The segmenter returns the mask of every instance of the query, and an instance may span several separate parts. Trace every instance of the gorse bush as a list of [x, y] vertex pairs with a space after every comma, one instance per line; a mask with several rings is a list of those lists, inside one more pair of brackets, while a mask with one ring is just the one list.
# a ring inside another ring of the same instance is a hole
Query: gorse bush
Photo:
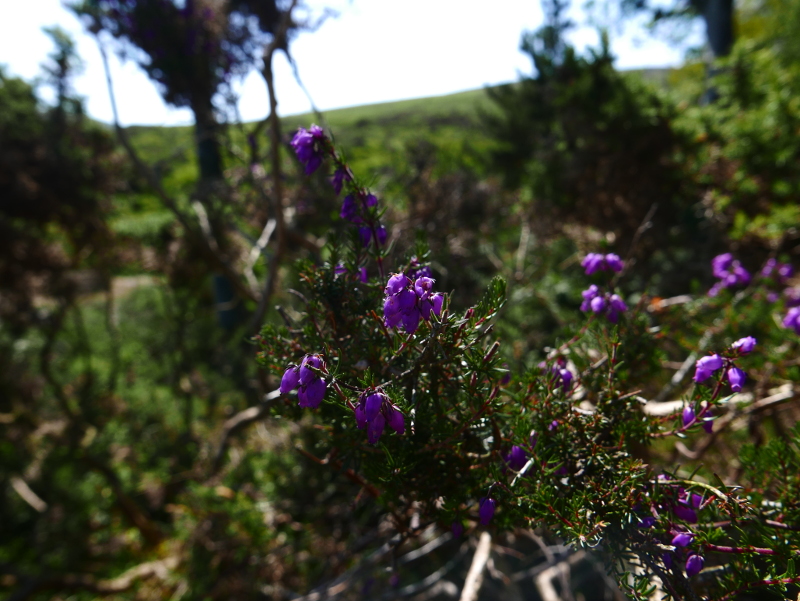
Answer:
[[[673, 599], [730, 598], [761, 587], [785, 593], [799, 581], [794, 568], [799, 540], [797, 489], [800, 485], [800, 429], [786, 430], [778, 416], [773, 423], [777, 434], [766, 446], [743, 445], [733, 469], [720, 473], [724, 459], [713, 447], [743, 444], [747, 420], [794, 397], [799, 326], [794, 289], [776, 295], [792, 274], [791, 265], [770, 261], [754, 279], [729, 253], [714, 259], [714, 274], [720, 281], [706, 297], [628, 302], [618, 294], [626, 265], [615, 253], [590, 254], [582, 261], [587, 288], [583, 295], [584, 321], [567, 325], [545, 361], [523, 373], [511, 373], [503, 364], [502, 342], [494, 337], [493, 322], [505, 303], [506, 282], [495, 277], [482, 298], [465, 311], [452, 310], [451, 297], [459, 293], [438, 291], [423, 248], [414, 256], [396, 257], [386, 239], [381, 203], [356, 177], [320, 127], [297, 132], [291, 143], [308, 174], [332, 163], [332, 186], [344, 195], [340, 216], [352, 224], [352, 235], [331, 245], [327, 263], [299, 263], [303, 314], [280, 326], [268, 325], [261, 331], [259, 362], [281, 381], [282, 412], [296, 419], [311, 410], [321, 433], [308, 452], [324, 463], [334, 459], [389, 516], [398, 546], [432, 523], [457, 535], [485, 528], [496, 533], [539, 525], [570, 544], [602, 550], [621, 590], [633, 598], [650, 597], [656, 588]], [[663, 363], [678, 365], [666, 372]]]

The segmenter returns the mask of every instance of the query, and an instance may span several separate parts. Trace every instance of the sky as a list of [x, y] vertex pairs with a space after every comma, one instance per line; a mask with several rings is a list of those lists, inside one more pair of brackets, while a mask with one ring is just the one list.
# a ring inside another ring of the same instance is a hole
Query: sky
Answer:
[[[339, 14], [324, 21], [317, 31], [299, 34], [290, 47], [303, 83], [317, 107], [322, 110], [412, 98], [441, 95], [518, 80], [520, 73], [531, 73], [530, 59], [519, 50], [521, 32], [539, 27], [543, 21], [539, 0], [366, 0], [306, 0], [312, 14], [320, 15], [326, 6]], [[0, 0], [0, 61], [7, 73], [30, 81], [41, 75], [41, 64], [54, 47], [42, 30], [45, 26], [59, 25], [73, 36], [84, 64], [81, 73], [74, 79], [74, 90], [85, 98], [87, 113], [98, 121], [111, 122], [112, 113], [100, 54], [94, 38], [86, 33], [81, 21], [58, 0]], [[193, 120], [188, 109], [176, 109], [165, 105], [154, 85], [133, 61], [122, 61], [114, 51], [109, 53], [121, 124], [164, 125], [190, 124]], [[641, 23], [629, 22], [624, 29], [611, 28], [612, 51], [617, 57], [617, 66], [623, 69], [672, 66], [680, 64], [684, 50], [649, 34]], [[282, 54], [274, 65], [279, 114], [288, 115], [308, 112], [312, 106]], [[254, 72], [233, 86], [240, 99], [239, 112], [244, 121], [263, 119], [268, 112], [266, 88], [259, 74]], [[586, 15], [577, 9], [572, 16], [580, 25], [570, 35], [570, 41], [578, 48], [598, 45], [597, 29], [586, 24]], [[48, 98], [49, 89], [41, 88], [42, 97]]]

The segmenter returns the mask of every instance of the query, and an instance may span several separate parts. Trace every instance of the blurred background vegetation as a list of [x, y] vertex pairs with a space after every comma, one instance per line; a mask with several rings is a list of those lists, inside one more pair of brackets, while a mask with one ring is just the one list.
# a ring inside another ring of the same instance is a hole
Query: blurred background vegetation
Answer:
[[[239, 599], [286, 598], [339, 576], [392, 529], [384, 516], [334, 462], [319, 464], [296, 447], [313, 451], [318, 434], [309, 418], [290, 420], [273, 414], [277, 382], [257, 369], [252, 338], [261, 322], [296, 314], [294, 259], [327, 260], [333, 237], [342, 233], [337, 200], [323, 172], [306, 179], [287, 146], [293, 130], [321, 118], [314, 114], [246, 124], [220, 122], [212, 106], [221, 85], [235, 69], [255, 64], [270, 86], [270, 53], [288, 50], [294, 23], [290, 9], [269, 3], [229, 2], [226, 25], [241, 17], [253, 27], [225, 29], [192, 3], [194, 13], [154, 0], [147, 2], [86, 2], [75, 6], [123, 44], [138, 47], [169, 102], [192, 107], [198, 126], [113, 128], [87, 119], [69, 84], [77, 59], [70, 39], [53, 29], [54, 53], [44, 69], [58, 99], [51, 107], [40, 100], [33, 85], [0, 72], [0, 515], [0, 588], [11, 598]], [[751, 0], [734, 5], [732, 42], [712, 60], [698, 50], [679, 69], [620, 73], [606, 43], [580, 54], [564, 42], [564, 2], [546, 0], [548, 22], [522, 39], [522, 50], [532, 58], [531, 74], [512, 84], [448, 96], [342, 109], [321, 116], [357, 172], [386, 205], [397, 262], [427, 246], [438, 290], [455, 290], [454, 306], [471, 305], [497, 272], [510, 282], [509, 301], [497, 326], [507, 341], [502, 350], [513, 374], [535, 366], [565, 328], [580, 321], [581, 259], [587, 251], [618, 252], [630, 265], [624, 285], [633, 303], [686, 294], [702, 296], [712, 283], [710, 258], [730, 248], [752, 273], [770, 256], [796, 263], [800, 245], [800, 1]], [[373, 566], [362, 589], [336, 593], [344, 598], [452, 598], [449, 587], [403, 592], [382, 567]], [[234, 56], [194, 50], [192, 66], [168, 62], [193, 25], [204, 48], [235, 48]], [[448, 544], [421, 565], [400, 561], [403, 584], [446, 564], [458, 549]], [[625, 6], [629, 11], [649, 11], [656, 24], [703, 13], [702, 2], [655, 10], [640, 2]], [[587, 572], [574, 590], [588, 600], [607, 588], [602, 565]], [[515, 582], [485, 587], [486, 598], [538, 598], [535, 590]], [[541, 547], [518, 536], [506, 561], [519, 572]], [[136, 24], [161, 19], [167, 5], [169, 19], [151, 35]]]

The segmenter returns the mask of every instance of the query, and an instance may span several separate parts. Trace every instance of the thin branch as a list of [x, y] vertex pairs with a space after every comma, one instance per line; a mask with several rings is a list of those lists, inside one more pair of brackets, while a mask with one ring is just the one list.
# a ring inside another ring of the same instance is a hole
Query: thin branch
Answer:
[[490, 557], [491, 545], [491, 535], [487, 532], [483, 532], [480, 537], [479, 542], [460, 597], [460, 601], [476, 601], [483, 581], [483, 572]]

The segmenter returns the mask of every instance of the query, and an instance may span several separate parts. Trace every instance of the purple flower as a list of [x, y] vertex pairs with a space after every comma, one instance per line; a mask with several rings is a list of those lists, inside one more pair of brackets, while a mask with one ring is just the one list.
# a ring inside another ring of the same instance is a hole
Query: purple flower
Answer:
[[728, 274], [728, 270], [733, 262], [733, 257], [731, 253], [724, 253], [726, 254], [719, 255], [712, 259], [712, 270], [715, 277], [719, 279], [725, 278]]
[[386, 297], [384, 301], [384, 322], [387, 327], [396, 327], [400, 325], [409, 333], [415, 332], [419, 325], [420, 320], [429, 321], [431, 312], [440, 316], [444, 299], [441, 293], [431, 294], [434, 280], [425, 276], [417, 278], [413, 284], [409, 278], [402, 274], [395, 274], [389, 280], [385, 289]]
[[366, 208], [367, 207], [373, 207], [377, 205], [377, 198], [372, 194], [368, 194], [364, 200]]
[[558, 374], [562, 382], [562, 388], [565, 393], [569, 391], [571, 387], [573, 378], [573, 374], [566, 368], [558, 369]]
[[779, 264], [777, 271], [780, 280], [783, 281], [787, 280], [793, 276], [794, 272], [792, 265], [788, 264]]
[[281, 394], [286, 394], [296, 389], [299, 385], [299, 367], [293, 367], [288, 368], [283, 375], [280, 386], [280, 390]]
[[509, 468], [517, 472], [523, 468], [527, 462], [527, 454], [521, 447], [514, 445], [509, 453], [504, 457], [505, 461]]
[[733, 392], [740, 392], [745, 381], [746, 377], [746, 373], [736, 366], [733, 366], [728, 369], [727, 374], [728, 381], [730, 385]]
[[618, 314], [623, 312], [627, 310], [628, 308], [625, 302], [617, 294], [613, 294], [609, 299], [609, 308], [607, 316], [609, 320], [613, 323], [617, 323], [618, 319]]
[[552, 432], [553, 431], [557, 429], [559, 425], [559, 423], [557, 420], [553, 420], [548, 426], [548, 430]]
[[457, 520], [452, 523], [451, 528], [452, 533], [453, 537], [457, 539], [461, 537], [464, 531], [463, 524]]
[[751, 336], [747, 336], [736, 341], [732, 344], [732, 348], [739, 351], [740, 354], [747, 354], [751, 352], [754, 348], [757, 342], [755, 338]]
[[800, 336], [800, 307], [791, 307], [784, 318], [782, 323], [785, 328], [790, 328], [794, 330]]
[[298, 392], [299, 406], [304, 407], [315, 408], [319, 406], [324, 397], [327, 386], [326, 381], [319, 377], [314, 378], [306, 384], [299, 387]]
[[361, 223], [362, 219], [359, 217], [357, 204], [352, 195], [348, 195], [344, 198], [340, 212], [340, 217], [355, 224]]
[[697, 522], [697, 517], [696, 513], [693, 509], [680, 503], [674, 506], [674, 513], [676, 517], [689, 523], [693, 524]]
[[321, 165], [324, 151], [321, 143], [325, 137], [323, 130], [316, 125], [311, 125], [310, 129], [299, 128], [295, 135], [290, 143], [300, 161], [305, 167], [305, 174], [310, 175]]
[[598, 253], [588, 253], [581, 263], [585, 270], [586, 275], [591, 275], [600, 270], [604, 269], [604, 256]]
[[338, 168], [335, 172], [331, 182], [335, 192], [337, 195], [342, 191], [343, 185], [345, 181], [350, 181], [350, 177], [347, 173], [345, 169]]
[[582, 292], [583, 301], [580, 307], [581, 311], [588, 312], [591, 308], [591, 302], [594, 298], [598, 297], [600, 293], [599, 289], [596, 285], [592, 284], [589, 288]]
[[368, 442], [371, 444], [376, 444], [382, 435], [385, 425], [385, 419], [382, 413], [378, 413], [374, 420], [369, 421], [367, 428]]
[[688, 557], [686, 563], [686, 572], [687, 576], [691, 577], [699, 573], [703, 569], [704, 565], [704, 558], [697, 554], [693, 554]]
[[662, 561], [666, 569], [671, 569], [673, 565], [673, 558], [672, 553], [664, 553], [662, 556]]
[[618, 273], [623, 270], [624, 264], [618, 255], [611, 253], [605, 256], [605, 262], [608, 268], [613, 271]]
[[403, 274], [395, 274], [390, 277], [385, 289], [385, 295], [392, 295], [397, 293], [404, 288], [411, 284], [411, 280]]
[[654, 516], [646, 516], [639, 519], [639, 528], [651, 528], [656, 524], [657, 520]]
[[333, 272], [337, 275], [342, 275], [347, 273], [347, 269], [342, 263], [338, 263], [335, 267]]
[[301, 385], [306, 384], [313, 379], [318, 377], [312, 368], [321, 369], [323, 364], [321, 357], [318, 355], [306, 355], [300, 364], [299, 375], [299, 382]]
[[479, 517], [481, 525], [488, 525], [494, 515], [496, 507], [496, 503], [494, 499], [488, 497], [481, 499], [479, 507]]
[[384, 398], [383, 395], [376, 391], [371, 394], [366, 396], [364, 403], [365, 412], [367, 420], [370, 421], [374, 420], [376, 416], [380, 413]]
[[366, 266], [359, 268], [359, 278], [362, 283], [367, 283], [368, 281], [368, 274]]
[[672, 545], [678, 547], [685, 547], [692, 543], [693, 538], [693, 534], [686, 532], [680, 532], [675, 535], [671, 542]]
[[701, 425], [707, 434], [711, 434], [713, 431], [713, 421], [710, 410], [707, 410], [705, 414]]
[[698, 383], [706, 380], [716, 371], [722, 367], [723, 363], [722, 359], [716, 354], [703, 357], [696, 362], [696, 372], [693, 379]]
[[377, 443], [387, 425], [398, 434], [403, 434], [405, 430], [404, 425], [404, 416], [398, 407], [392, 403], [388, 396], [381, 389], [368, 389], [362, 393], [355, 408], [356, 425], [358, 429], [367, 429], [368, 441], [371, 445]]
[[605, 309], [606, 305], [606, 301], [604, 297], [601, 296], [597, 296], [590, 301], [590, 307], [593, 312], [599, 314]]
[[394, 430], [397, 434], [401, 435], [405, 432], [404, 423], [404, 417], [402, 413], [396, 405], [391, 405], [384, 411], [387, 415], [386, 420], [389, 427]]
[[432, 273], [429, 266], [420, 266], [420, 262], [416, 256], [411, 258], [410, 265], [410, 273], [412, 278], [427, 277], [432, 277]]
[[695, 412], [691, 406], [687, 405], [684, 409], [682, 415], [682, 419], [683, 427], [687, 427], [690, 424], [695, 421]]

